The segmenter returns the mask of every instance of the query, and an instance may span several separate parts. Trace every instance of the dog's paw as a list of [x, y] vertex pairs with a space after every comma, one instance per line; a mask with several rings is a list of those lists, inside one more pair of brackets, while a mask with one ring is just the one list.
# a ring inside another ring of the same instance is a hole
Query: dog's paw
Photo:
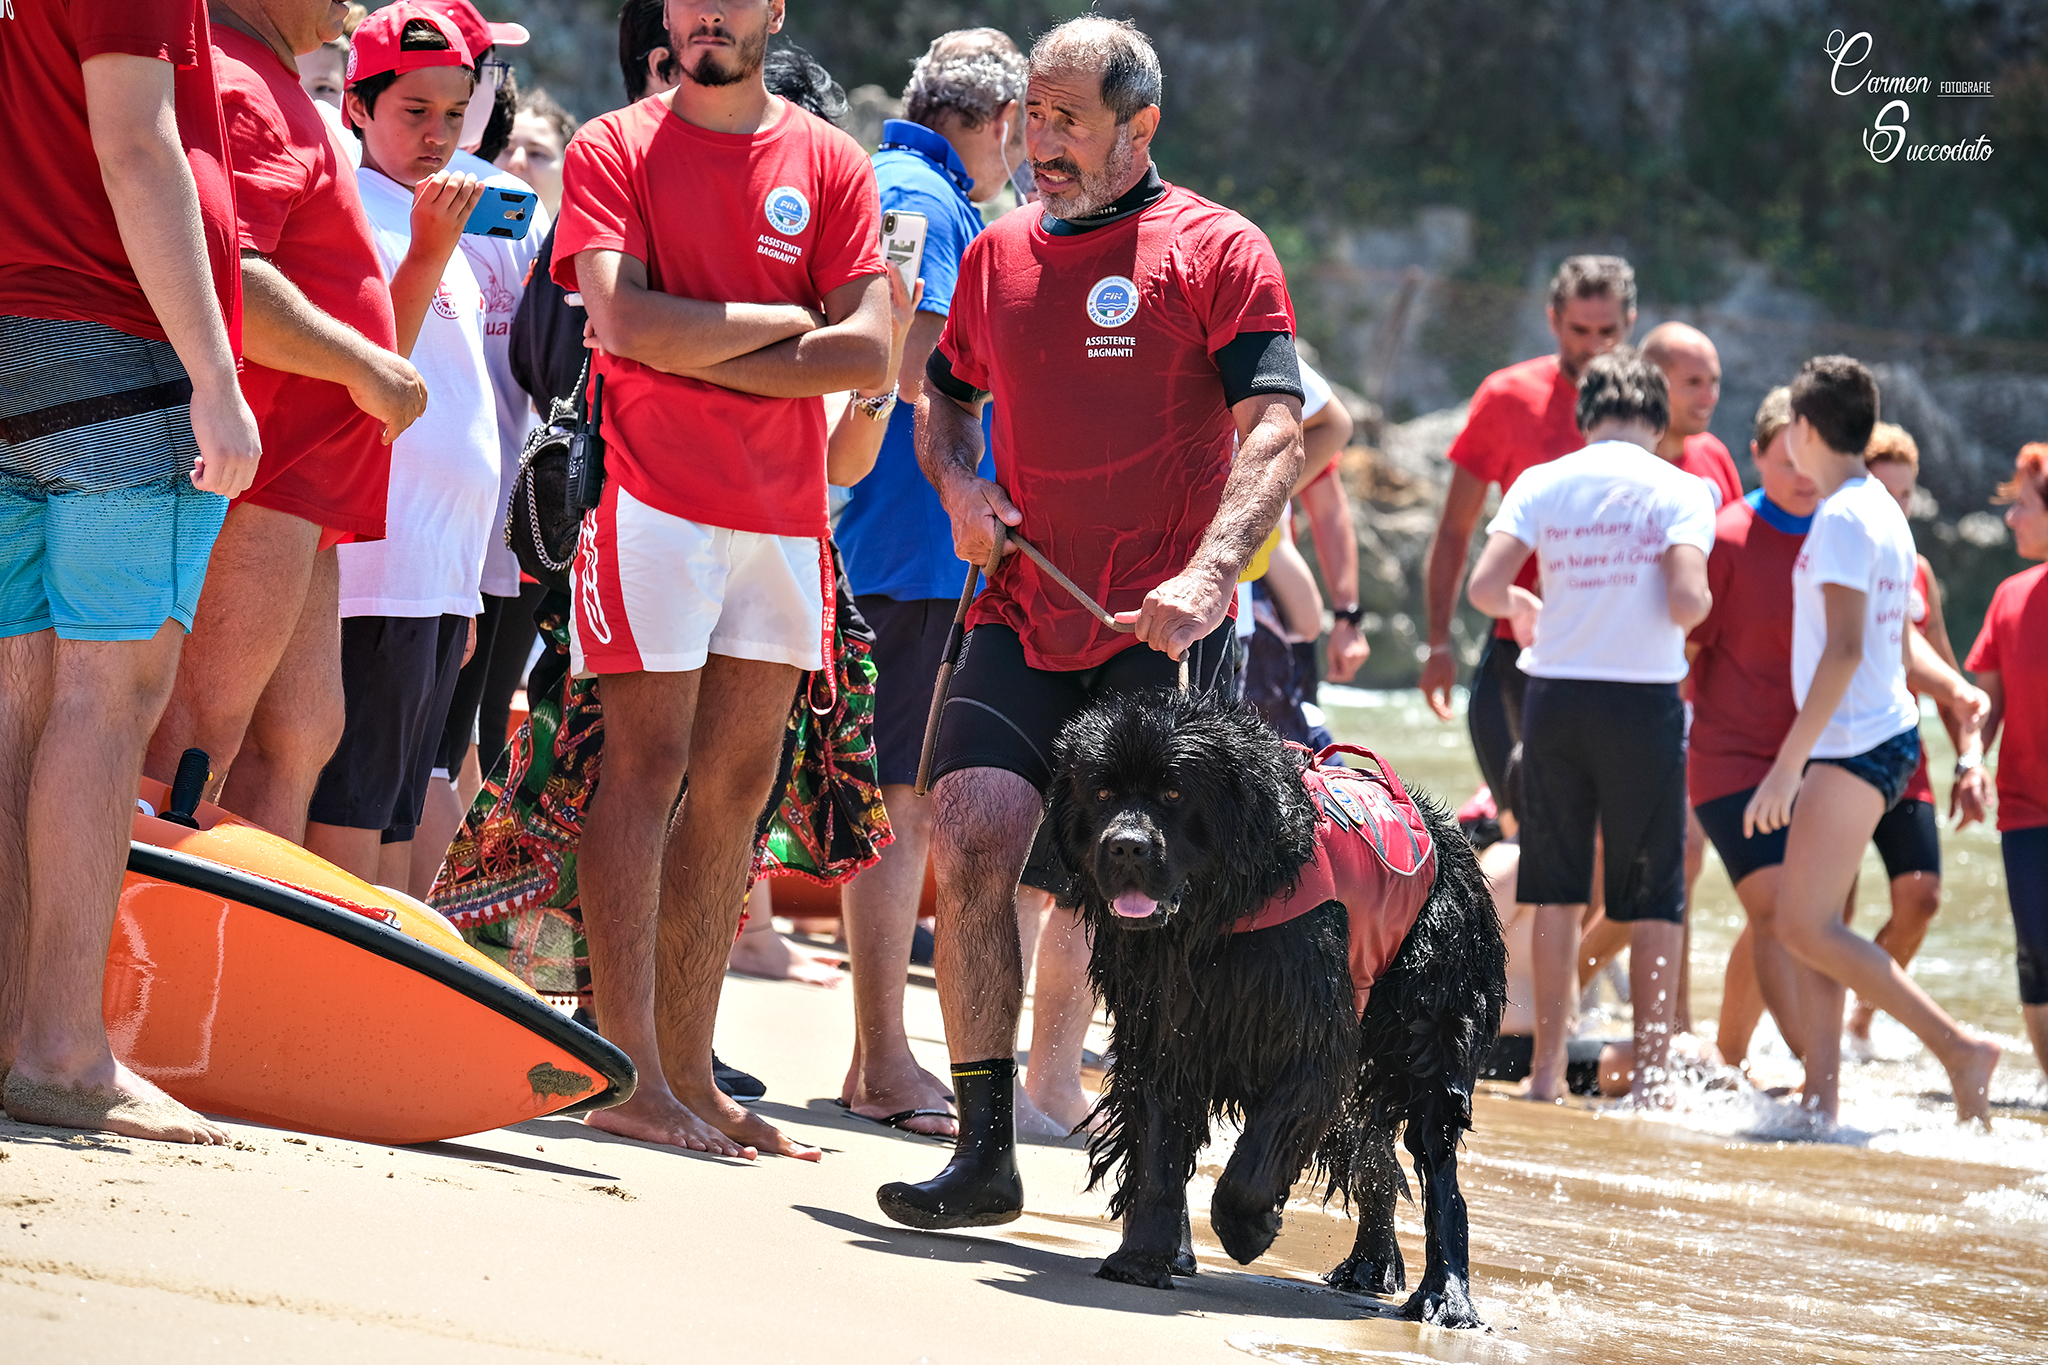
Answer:
[[1462, 1284], [1453, 1282], [1438, 1286], [1424, 1286], [1411, 1295], [1398, 1315], [1404, 1319], [1452, 1329], [1481, 1329], [1485, 1327]]
[[1248, 1264], [1268, 1250], [1281, 1228], [1282, 1218], [1269, 1196], [1259, 1196], [1225, 1181], [1220, 1182], [1212, 1200], [1211, 1225], [1226, 1252], [1240, 1264]]
[[1325, 1277], [1326, 1283], [1340, 1290], [1371, 1295], [1392, 1295], [1406, 1289], [1405, 1266], [1398, 1252], [1384, 1260], [1355, 1252]]
[[1162, 1258], [1154, 1254], [1120, 1250], [1105, 1260], [1096, 1273], [1099, 1278], [1155, 1289], [1172, 1290], [1175, 1259]]
[[1192, 1277], [1198, 1273], [1198, 1264], [1191, 1249], [1182, 1249], [1176, 1252], [1170, 1263], [1170, 1273], [1177, 1277]]

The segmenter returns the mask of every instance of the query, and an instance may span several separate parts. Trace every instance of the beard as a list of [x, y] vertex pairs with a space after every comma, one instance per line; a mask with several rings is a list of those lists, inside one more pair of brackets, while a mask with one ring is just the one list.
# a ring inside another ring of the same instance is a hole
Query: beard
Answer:
[[699, 27], [686, 36], [670, 31], [671, 52], [681, 53], [686, 50], [687, 37], [714, 36], [733, 42], [734, 46], [726, 55], [714, 50], [702, 53], [693, 67], [683, 67], [683, 73], [687, 79], [702, 87], [717, 88], [735, 85], [756, 77], [763, 67], [768, 36], [765, 26], [758, 32], [740, 39], [722, 27]]
[[1070, 157], [1062, 156], [1049, 161], [1031, 163], [1035, 169], [1047, 170], [1073, 177], [1075, 187], [1058, 196], [1049, 192], [1042, 180], [1038, 185], [1041, 209], [1057, 219], [1072, 220], [1097, 214], [1114, 202], [1121, 194], [1135, 162], [1135, 152], [1129, 124], [1119, 126], [1117, 138], [1097, 172], [1090, 173], [1079, 167]]

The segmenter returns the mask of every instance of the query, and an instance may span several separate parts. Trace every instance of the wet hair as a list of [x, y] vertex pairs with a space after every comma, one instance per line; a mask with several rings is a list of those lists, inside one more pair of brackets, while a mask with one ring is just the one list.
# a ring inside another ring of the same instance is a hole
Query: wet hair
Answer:
[[663, 80], [674, 79], [679, 72], [679, 62], [674, 52], [665, 14], [665, 0], [625, 0], [619, 14], [619, 58], [626, 97], [629, 102], [637, 102], [646, 96], [648, 88], [647, 57], [657, 49], [669, 49], [668, 55], [659, 69]]
[[[434, 24], [424, 20], [410, 20], [401, 31], [399, 47], [401, 52], [444, 51], [450, 47], [446, 37]], [[367, 114], [374, 118], [377, 99], [397, 80], [398, 72], [387, 70], [347, 85], [347, 89], [361, 99]], [[474, 80], [477, 74], [476, 67], [465, 67]]]
[[1880, 395], [1876, 379], [1860, 361], [1842, 354], [1810, 358], [1792, 382], [1790, 400], [1793, 417], [1806, 419], [1830, 449], [1845, 455], [1865, 451], [1880, 414]]
[[1157, 54], [1147, 37], [1132, 21], [1085, 15], [1060, 24], [1037, 39], [1031, 51], [1027, 70], [1036, 76], [1057, 72], [1100, 71], [1099, 98], [1113, 113], [1119, 126], [1128, 122], [1140, 111], [1161, 102], [1163, 79]]
[[494, 163], [510, 142], [519, 102], [519, 94], [515, 74], [507, 68], [504, 81], [494, 92], [492, 110], [475, 155], [486, 161]]
[[1641, 356], [1633, 347], [1623, 345], [1605, 353], [1588, 363], [1581, 379], [1575, 414], [1580, 431], [1586, 434], [1605, 421], [1641, 422], [1660, 433], [1669, 426], [1668, 384], [1661, 369]]
[[762, 78], [768, 91], [837, 126], [849, 111], [845, 90], [808, 51], [792, 42], [773, 47], [763, 58]]
[[1023, 99], [1027, 75], [1026, 61], [1007, 35], [991, 27], [955, 31], [936, 38], [915, 64], [903, 94], [905, 120], [936, 128], [938, 120], [950, 113], [969, 130], [978, 130], [987, 124], [1004, 105]]
[[565, 146], [577, 130], [579, 122], [541, 86], [519, 94], [517, 113], [543, 119], [557, 132]]
[[2048, 501], [2048, 442], [2032, 442], [2023, 446], [2016, 457], [2014, 476], [1998, 486], [1994, 499], [2000, 503], [2016, 502], [2026, 488], [2031, 487], [2044, 501]]
[[1637, 289], [1633, 269], [1625, 259], [1616, 256], [1580, 255], [1567, 258], [1560, 266], [1550, 285], [1549, 306], [1553, 312], [1561, 315], [1570, 299], [1611, 297], [1621, 305], [1624, 314], [1634, 314], [1637, 304]]
[[1753, 439], [1758, 455], [1765, 451], [1792, 419], [1789, 387], [1779, 386], [1770, 390], [1759, 405], [1754, 420]]
[[1916, 441], [1904, 428], [1895, 424], [1880, 421], [1875, 426], [1863, 453], [1866, 464], [1895, 463], [1917, 467], [1919, 463], [1919, 452]]

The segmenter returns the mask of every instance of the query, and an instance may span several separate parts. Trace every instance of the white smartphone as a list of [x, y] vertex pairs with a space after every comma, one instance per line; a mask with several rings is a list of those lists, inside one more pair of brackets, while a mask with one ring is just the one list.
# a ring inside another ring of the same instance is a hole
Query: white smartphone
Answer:
[[928, 229], [928, 219], [921, 213], [888, 211], [882, 215], [882, 246], [887, 263], [898, 270], [906, 292], [913, 292], [920, 274], [922, 257]]

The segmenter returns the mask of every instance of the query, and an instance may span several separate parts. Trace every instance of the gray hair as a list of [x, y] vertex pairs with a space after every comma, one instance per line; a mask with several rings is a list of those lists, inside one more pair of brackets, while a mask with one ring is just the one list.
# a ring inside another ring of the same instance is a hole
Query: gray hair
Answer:
[[1658, 432], [1669, 427], [1668, 385], [1663, 371], [1633, 348], [1624, 344], [1589, 361], [1580, 383], [1575, 415], [1581, 433], [1589, 432], [1606, 420], [1640, 421]]
[[1039, 38], [1032, 47], [1029, 68], [1032, 74], [1097, 71], [1101, 72], [1100, 97], [1121, 125], [1129, 122], [1140, 110], [1161, 103], [1163, 78], [1158, 57], [1148, 38], [1130, 20], [1116, 20], [1090, 15], [1063, 22]]
[[973, 131], [985, 126], [1005, 104], [1023, 99], [1026, 81], [1026, 63], [1012, 40], [1005, 34], [991, 27], [954, 31], [937, 38], [916, 62], [903, 94], [905, 119], [932, 128], [939, 117], [950, 112]]
[[1550, 285], [1550, 309], [1561, 314], [1570, 298], [1612, 297], [1620, 304], [1625, 314], [1636, 312], [1637, 294], [1634, 271], [1625, 259], [1616, 256], [1582, 255], [1566, 258]]

